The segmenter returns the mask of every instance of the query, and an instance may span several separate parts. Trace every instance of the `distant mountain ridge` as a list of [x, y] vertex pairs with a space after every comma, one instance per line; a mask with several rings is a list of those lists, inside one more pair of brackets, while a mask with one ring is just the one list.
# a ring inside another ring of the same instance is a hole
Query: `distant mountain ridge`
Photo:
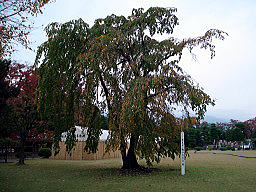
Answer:
[[216, 117], [217, 116], [206, 115], [204, 119], [204, 120], [201, 121], [205, 121], [209, 123], [218, 123], [216, 122], [220, 123], [223, 123], [231, 121], [229, 120], [231, 119], [227, 119]]

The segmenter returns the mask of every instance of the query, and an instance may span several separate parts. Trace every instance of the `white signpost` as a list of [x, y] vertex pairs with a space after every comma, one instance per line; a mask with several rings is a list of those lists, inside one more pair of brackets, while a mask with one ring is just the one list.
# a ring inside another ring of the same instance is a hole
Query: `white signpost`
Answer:
[[181, 175], [184, 176], [185, 174], [185, 150], [184, 137], [184, 133], [185, 132], [181, 131]]

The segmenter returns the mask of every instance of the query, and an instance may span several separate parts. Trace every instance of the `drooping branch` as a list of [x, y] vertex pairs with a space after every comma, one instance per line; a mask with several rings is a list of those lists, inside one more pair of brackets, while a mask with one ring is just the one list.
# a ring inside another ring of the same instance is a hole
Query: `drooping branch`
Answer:
[[3, 20], [9, 17], [11, 17], [20, 13], [26, 10], [27, 9], [20, 9], [20, 10], [9, 15], [8, 15], [1, 17], [0, 16], [0, 20]]
[[107, 88], [101, 73], [100, 72], [98, 73], [100, 81], [104, 91], [106, 98], [109, 111], [110, 110], [111, 110], [110, 98], [109, 97], [109, 92]]

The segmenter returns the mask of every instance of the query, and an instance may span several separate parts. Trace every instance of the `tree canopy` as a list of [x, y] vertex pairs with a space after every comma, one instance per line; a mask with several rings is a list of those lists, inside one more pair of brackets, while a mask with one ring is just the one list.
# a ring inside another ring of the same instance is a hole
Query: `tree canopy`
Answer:
[[[214, 38], [223, 40], [226, 33], [216, 29], [209, 30], [202, 36], [180, 40], [170, 36], [178, 23], [178, 19], [175, 14], [176, 8], [168, 8], [152, 7], [145, 11], [141, 8], [133, 10], [129, 17], [111, 15], [103, 19], [96, 20], [93, 26], [89, 27], [82, 19], [74, 20], [63, 24], [55, 23], [50, 24], [46, 29], [48, 40], [39, 47], [35, 64], [39, 67], [39, 84], [37, 92], [38, 107], [42, 115], [52, 120], [55, 126], [55, 144], [58, 145], [61, 133], [69, 130], [68, 149], [72, 147], [74, 139], [74, 132], [71, 128], [79, 121], [83, 126], [88, 128], [88, 137], [86, 145], [86, 149], [91, 152], [95, 151], [100, 130], [100, 113], [108, 113], [108, 126], [110, 134], [107, 141], [107, 149], [121, 149], [124, 169], [135, 168], [139, 167], [136, 156], [146, 159], [148, 165], [155, 161], [159, 162], [161, 157], [170, 156], [174, 159], [179, 152], [179, 138], [180, 122], [175, 116], [176, 107], [182, 107], [185, 116], [189, 116], [190, 110], [194, 111], [199, 119], [203, 117], [206, 110], [207, 105], [213, 105], [214, 101], [203, 90], [199, 85], [195, 83], [189, 75], [185, 73], [179, 65], [184, 49], [191, 51], [196, 46], [210, 50], [212, 58], [215, 54], [215, 46], [211, 43]], [[158, 34], [165, 35], [166, 39], [161, 41], [156, 38]]]

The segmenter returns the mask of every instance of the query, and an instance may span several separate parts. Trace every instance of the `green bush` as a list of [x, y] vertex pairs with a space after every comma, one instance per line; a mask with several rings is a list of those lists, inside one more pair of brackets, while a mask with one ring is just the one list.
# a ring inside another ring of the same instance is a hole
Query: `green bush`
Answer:
[[227, 149], [227, 147], [220, 147], [221, 152], [222, 151], [226, 151]]
[[48, 158], [52, 155], [51, 149], [49, 148], [40, 148], [38, 153], [39, 157]]
[[213, 147], [208, 147], [207, 149], [211, 151], [212, 149], [213, 151]]
[[229, 145], [226, 146], [227, 150], [231, 150], [233, 148]]
[[199, 151], [203, 150], [205, 148], [201, 147], [194, 147], [194, 150]]

